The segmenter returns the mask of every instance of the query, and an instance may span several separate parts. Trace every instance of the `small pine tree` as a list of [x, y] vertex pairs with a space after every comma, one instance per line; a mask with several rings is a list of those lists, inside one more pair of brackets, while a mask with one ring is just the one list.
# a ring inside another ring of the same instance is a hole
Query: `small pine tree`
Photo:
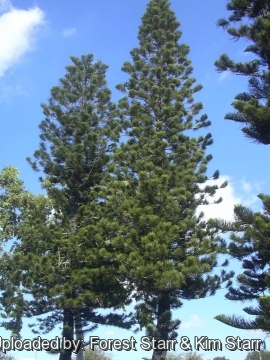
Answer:
[[251, 210], [241, 205], [235, 207], [235, 220], [233, 223], [219, 222], [220, 228], [224, 231], [232, 231], [231, 238], [232, 241], [229, 246], [229, 251], [232, 256], [242, 261], [243, 273], [237, 276], [238, 288], [229, 287], [229, 291], [226, 295], [226, 298], [233, 301], [241, 301], [258, 299], [258, 307], [247, 307], [243, 309], [247, 314], [255, 316], [254, 320], [246, 320], [242, 317], [238, 316], [233, 316], [219, 315], [214, 318], [228, 325], [242, 329], [259, 329], [270, 332], [270, 296], [268, 295], [270, 290], [270, 278], [269, 274], [270, 268], [270, 253], [269, 248], [270, 226], [270, 196], [260, 194], [259, 197], [262, 201], [264, 206], [264, 212], [255, 213]]
[[[97, 324], [114, 325], [129, 328], [132, 322], [124, 322], [128, 315], [119, 315], [112, 313], [102, 317], [96, 310], [100, 308], [122, 308], [128, 301], [128, 291], [115, 275], [117, 271], [115, 263], [111, 262], [111, 248], [98, 235], [98, 222], [102, 216], [102, 205], [99, 200], [100, 182], [109, 159], [107, 151], [109, 138], [117, 139], [118, 125], [113, 119], [114, 106], [110, 101], [110, 92], [106, 85], [105, 75], [107, 66], [100, 62], [93, 63], [93, 55], [87, 55], [80, 58], [71, 57], [73, 65], [67, 66], [67, 74], [60, 81], [60, 85], [52, 88], [51, 95], [47, 105], [41, 105], [46, 118], [40, 123], [41, 135], [40, 148], [34, 154], [34, 160], [28, 159], [34, 170], [42, 170], [45, 177], [40, 179], [47, 194], [47, 199], [43, 197], [28, 204], [26, 217], [18, 220], [16, 235], [18, 239], [11, 258], [7, 258], [5, 267], [15, 268], [16, 276], [13, 271], [3, 280], [3, 284], [16, 280], [17, 290], [19, 284], [23, 291], [32, 295], [33, 300], [27, 302], [20, 314], [28, 316], [41, 315], [39, 331], [46, 333], [50, 331], [58, 324], [63, 324], [63, 337], [69, 340], [74, 339], [74, 328], [80, 339], [83, 335], [83, 326], [88, 325], [87, 331], [97, 328]], [[60, 360], [71, 360], [71, 351], [60, 353]], [[12, 295], [3, 305], [9, 315]], [[24, 210], [25, 203], [20, 202], [16, 211], [12, 208], [13, 214]], [[83, 207], [88, 205], [88, 218], [82, 220]], [[13, 303], [19, 308], [19, 301]]]

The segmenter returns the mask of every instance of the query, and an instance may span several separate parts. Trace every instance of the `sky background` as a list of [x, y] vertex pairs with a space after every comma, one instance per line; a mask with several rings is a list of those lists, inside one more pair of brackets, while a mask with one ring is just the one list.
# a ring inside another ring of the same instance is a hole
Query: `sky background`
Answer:
[[[29, 0], [0, 0], [0, 119], [1, 123], [0, 142], [0, 166], [12, 165], [18, 167], [26, 188], [37, 194], [41, 191], [38, 179], [39, 175], [34, 173], [25, 160], [27, 156], [32, 156], [39, 143], [39, 124], [44, 118], [40, 104], [48, 101], [51, 87], [59, 84], [59, 78], [65, 76], [65, 67], [71, 63], [70, 56], [79, 56], [93, 52], [96, 60], [100, 60], [109, 65], [107, 76], [108, 84], [112, 91], [112, 100], [117, 101], [121, 96], [114, 86], [127, 80], [126, 74], [121, 71], [122, 63], [131, 59], [129, 53], [138, 43], [137, 39], [138, 29], [148, 1], [144, 0], [69, 0], [63, 1], [41, 0], [37, 1]], [[244, 138], [238, 123], [223, 120], [225, 114], [233, 110], [230, 105], [237, 93], [247, 90], [247, 79], [226, 72], [221, 74], [215, 70], [214, 61], [225, 51], [236, 61], [243, 61], [251, 59], [251, 55], [243, 52], [248, 43], [242, 41], [234, 42], [226, 32], [216, 26], [216, 21], [222, 17], [227, 17], [226, 0], [215, 1], [211, 0], [171, 0], [171, 6], [181, 24], [182, 42], [190, 46], [190, 57], [194, 70], [193, 75], [203, 86], [203, 90], [196, 95], [196, 100], [203, 102], [205, 111], [212, 122], [210, 129], [215, 142], [208, 150], [214, 157], [208, 169], [210, 177], [217, 168], [221, 172], [220, 184], [225, 180], [229, 181], [228, 187], [219, 193], [224, 199], [221, 204], [203, 208], [207, 217], [232, 218], [234, 204], [243, 204], [257, 211], [261, 210], [261, 202], [256, 198], [259, 193], [269, 193], [270, 173], [269, 162], [270, 154], [269, 147], [255, 144]], [[231, 360], [240, 360], [246, 358], [247, 352], [233, 352], [225, 349], [225, 336], [239, 336], [243, 339], [252, 338], [264, 338], [265, 334], [259, 332], [241, 331], [221, 324], [212, 318], [220, 313], [246, 315], [241, 309], [249, 304], [234, 303], [224, 298], [225, 290], [220, 290], [216, 296], [192, 301], [185, 301], [181, 309], [174, 311], [174, 318], [179, 318], [182, 322], [180, 327], [178, 341], [181, 336], [188, 336], [193, 344], [194, 336], [206, 336], [222, 341], [224, 350], [215, 352], [202, 352], [205, 360], [224, 355]], [[115, 328], [101, 327], [92, 334], [102, 338], [129, 339], [133, 333]], [[138, 351], [121, 352], [114, 351], [114, 360], [140, 360], [143, 356], [151, 357], [151, 352], [139, 351], [139, 340], [144, 331], [136, 335]], [[37, 354], [25, 351], [13, 353], [17, 360], [38, 360], [58, 359], [43, 352]], [[61, 335], [61, 331], [57, 329], [50, 334], [43, 336], [49, 340]], [[239, 273], [242, 265], [232, 260], [229, 267]], [[33, 337], [26, 323], [22, 334], [24, 339]], [[1, 328], [0, 337], [9, 338], [10, 334]]]

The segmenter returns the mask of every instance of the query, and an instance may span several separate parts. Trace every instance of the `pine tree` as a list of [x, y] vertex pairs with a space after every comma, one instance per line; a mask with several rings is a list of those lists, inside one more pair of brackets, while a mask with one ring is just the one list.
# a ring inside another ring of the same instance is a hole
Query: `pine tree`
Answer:
[[[102, 282], [98, 277], [97, 269], [89, 276], [86, 264], [94, 260], [101, 261], [97, 256], [99, 252], [105, 251], [104, 244], [99, 239], [99, 249], [97, 246], [97, 254], [94, 254], [89, 237], [93, 243], [97, 244], [95, 237], [95, 226], [102, 213], [98, 204], [98, 187], [109, 159], [107, 151], [108, 147], [108, 139], [117, 139], [119, 130], [118, 125], [113, 119], [114, 107], [110, 100], [111, 93], [106, 84], [105, 73], [108, 67], [100, 62], [93, 63], [93, 55], [89, 54], [80, 58], [70, 57], [74, 65], [66, 66], [67, 72], [65, 78], [60, 79], [61, 86], [52, 88], [48, 105], [42, 104], [43, 111], [46, 118], [40, 125], [41, 133], [40, 149], [34, 153], [35, 161], [28, 159], [34, 170], [38, 170], [38, 164], [47, 177], [41, 179], [43, 186], [47, 191], [49, 196], [53, 198], [60, 204], [56, 207], [63, 217], [61, 221], [67, 228], [68, 233], [72, 236], [77, 231], [76, 239], [69, 239], [68, 255], [58, 253], [60, 257], [65, 255], [65, 261], [72, 261], [68, 259], [72, 253], [74, 260], [78, 264], [78, 259], [86, 258], [83, 268], [78, 271], [72, 270], [73, 276], [78, 273], [78, 277], [86, 278], [84, 286], [94, 284], [93, 275], [97, 276], [95, 285], [101, 296], [105, 296]], [[79, 217], [79, 209], [90, 202], [92, 207], [92, 216], [80, 230]], [[108, 284], [111, 292], [118, 289], [120, 300], [124, 290], [119, 289], [116, 282], [111, 279]], [[75, 318], [80, 321], [78, 314], [73, 318], [66, 308], [64, 315], [70, 323], [69, 328], [73, 327], [72, 323]], [[104, 260], [101, 266], [105, 267], [109, 260]], [[90, 312], [90, 320], [94, 322], [95, 318]], [[80, 283], [79, 279], [74, 278], [74, 283]], [[83, 235], [86, 239], [84, 244], [81, 239]], [[74, 252], [74, 244], [79, 248]], [[109, 273], [109, 264], [105, 272]], [[78, 294], [74, 295], [78, 303]], [[105, 323], [100, 316], [101, 323]], [[97, 302], [97, 307], [102, 303]], [[90, 291], [82, 291], [86, 294]], [[93, 297], [98, 298], [95, 293]], [[114, 300], [113, 304], [117, 305]]]
[[[111, 313], [105, 316], [99, 314], [97, 308], [121, 308], [128, 302], [128, 291], [118, 279], [116, 264], [111, 262], [111, 246], [98, 236], [98, 223], [102, 215], [102, 204], [99, 200], [100, 182], [109, 159], [108, 152], [108, 139], [118, 139], [118, 124], [113, 119], [114, 107], [110, 101], [110, 92], [106, 85], [105, 74], [107, 66], [99, 62], [94, 63], [92, 54], [80, 58], [71, 57], [73, 65], [67, 66], [67, 74], [60, 81], [60, 85], [52, 88], [48, 105], [42, 104], [45, 119], [40, 123], [41, 141], [39, 149], [34, 154], [35, 160], [28, 159], [35, 171], [42, 170], [45, 177], [40, 179], [47, 194], [49, 205], [43, 209], [40, 203], [29, 204], [29, 209], [25, 219], [20, 219], [16, 235], [18, 240], [11, 258], [2, 264], [6, 268], [16, 262], [17, 271], [16, 278], [22, 287], [22, 291], [32, 295], [33, 300], [25, 302], [20, 314], [25, 316], [42, 315], [39, 330], [46, 334], [58, 324], [63, 324], [62, 336], [69, 340], [74, 339], [74, 329], [82, 337], [82, 327], [88, 325], [88, 331], [96, 328], [97, 324], [115, 325], [129, 328], [132, 321], [124, 321], [128, 316]], [[71, 360], [71, 351], [60, 353], [60, 360]], [[82, 219], [83, 207], [87, 205], [88, 219]], [[3, 305], [9, 314], [10, 298]], [[16, 275], [12, 272], [10, 276], [3, 280], [3, 284]]]
[[[244, 39], [250, 43], [244, 51], [249, 52], [256, 56], [253, 60], [246, 62], [235, 62], [226, 54], [222, 54], [219, 60], [215, 62], [218, 72], [229, 71], [238, 75], [242, 75], [248, 77], [249, 91], [236, 95], [235, 100], [232, 105], [237, 112], [226, 114], [225, 119], [236, 121], [244, 125], [242, 129], [244, 135], [258, 143], [266, 144], [270, 144], [270, 47], [269, 43], [270, 35], [270, 4], [269, 0], [264, 0], [260, 1], [254, 0], [232, 0], [227, 3], [227, 8], [231, 13], [228, 19], [220, 19], [217, 24], [223, 27], [232, 36], [233, 40]], [[233, 25], [240, 22], [238, 27]]]
[[269, 360], [270, 358], [270, 352], [268, 351], [263, 351], [257, 352], [259, 351], [256, 351], [252, 352], [248, 353], [248, 354], [245, 359], [246, 360]]
[[[205, 154], [206, 147], [212, 143], [211, 133], [197, 138], [189, 136], [193, 131], [210, 125], [206, 115], [202, 115], [195, 121], [194, 117], [202, 110], [202, 104], [193, 102], [193, 94], [201, 89], [201, 85], [194, 85], [195, 79], [190, 77], [192, 68], [188, 59], [189, 46], [178, 43], [181, 33], [178, 29], [179, 23], [167, 0], [151, 0], [142, 19], [142, 24], [139, 29], [139, 47], [131, 51], [132, 62], [125, 62], [122, 69], [130, 77], [125, 84], [116, 87], [126, 95], [119, 103], [119, 119], [122, 125], [122, 134], [129, 139], [114, 150], [113, 161], [103, 182], [104, 221], [100, 229], [106, 229], [106, 234], [102, 233], [102, 237], [106, 237], [115, 249], [122, 274], [126, 276], [126, 283], [134, 285], [134, 296], [138, 302], [136, 306], [137, 318], [141, 328], [146, 328], [146, 334], [159, 341], [160, 348], [153, 349], [153, 360], [164, 360], [166, 356], [166, 348], [162, 347], [162, 340], [175, 339], [180, 320], [172, 320], [172, 310], [182, 306], [181, 299], [194, 299], [214, 294], [222, 282], [230, 277], [223, 271], [220, 277], [211, 273], [217, 263], [217, 252], [222, 250], [224, 245], [214, 230], [203, 219], [203, 214], [196, 214], [199, 205], [208, 203], [207, 197], [214, 195], [218, 186], [206, 184], [208, 179], [206, 175], [207, 165], [213, 156]], [[214, 174], [213, 179], [218, 178], [218, 171]]]
[[238, 288], [229, 287], [229, 291], [226, 295], [226, 298], [233, 301], [240, 301], [257, 300], [258, 306], [245, 307], [243, 310], [248, 314], [256, 317], [252, 320], [247, 320], [240, 316], [233, 316], [219, 315], [214, 318], [228, 325], [242, 329], [259, 329], [270, 332], [270, 298], [269, 294], [270, 288], [270, 279], [269, 275], [270, 267], [270, 252], [269, 247], [270, 225], [270, 196], [260, 194], [259, 197], [262, 201], [264, 206], [264, 213], [255, 213], [251, 210], [241, 205], [236, 206], [234, 211], [236, 220], [232, 223], [225, 223], [219, 222], [220, 228], [224, 231], [232, 231], [231, 240], [229, 251], [231, 255], [237, 259], [242, 260], [243, 273], [237, 276]]
[[[17, 237], [19, 232], [19, 223], [24, 221], [27, 216], [28, 203], [32, 207], [36, 199], [34, 195], [24, 190], [23, 182], [18, 177], [18, 170], [10, 166], [4, 168], [0, 174], [0, 224], [1, 230], [0, 234], [1, 250], [1, 255], [0, 266], [1, 270], [0, 287], [2, 291], [0, 301], [1, 305], [1, 310], [6, 310], [1, 315], [2, 318], [7, 319], [2, 322], [1, 325], [12, 332], [12, 336], [16, 338], [20, 338], [20, 333], [22, 328], [23, 298], [20, 285], [20, 280], [18, 276], [17, 268], [11, 260], [11, 256], [12, 246], [10, 251], [4, 250], [8, 242]], [[42, 209], [47, 208], [41, 197]]]
[[[266, 145], [270, 144], [270, 59], [270, 48], [269, 44], [270, 36], [270, 1], [233, 0], [228, 2], [227, 7], [231, 14], [228, 20], [220, 19], [217, 23], [228, 31], [235, 41], [241, 38], [248, 40], [251, 44], [244, 50], [256, 54], [256, 59], [243, 63], [235, 63], [224, 53], [215, 64], [218, 71], [230, 71], [239, 75], [248, 76], [249, 92], [239, 94], [235, 97], [236, 101], [232, 104], [237, 112], [227, 114], [224, 118], [240, 122], [246, 126], [241, 129], [245, 135], [256, 142]], [[231, 223], [219, 222], [219, 226], [222, 231], [232, 231], [230, 249], [231, 255], [242, 261], [242, 267], [246, 270], [237, 277], [239, 288], [230, 287], [226, 298], [235, 301], [241, 301], [257, 299], [258, 307], [247, 307], [243, 309], [247, 314], [257, 316], [252, 320], [247, 320], [240, 316], [217, 315], [216, 319], [230, 326], [243, 329], [260, 329], [270, 331], [270, 317], [269, 313], [270, 303], [268, 274], [270, 262], [268, 246], [270, 206], [270, 197], [260, 193], [258, 197], [262, 200], [264, 208], [264, 214], [254, 212], [246, 207], [239, 205], [235, 207], [235, 221]], [[238, 22], [242, 22], [237, 28], [231, 25]], [[238, 235], [239, 231], [243, 235]]]

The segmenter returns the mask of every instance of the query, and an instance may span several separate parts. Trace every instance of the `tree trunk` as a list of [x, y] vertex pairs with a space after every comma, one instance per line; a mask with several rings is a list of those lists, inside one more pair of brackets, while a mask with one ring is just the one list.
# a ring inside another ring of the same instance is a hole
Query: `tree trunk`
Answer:
[[[75, 326], [76, 340], [84, 340], [83, 332], [82, 328], [82, 324], [80, 311], [77, 310], [75, 313], [74, 322], [75, 320]], [[83, 347], [81, 346], [79, 351], [76, 356], [76, 360], [83, 360], [84, 356], [84, 350], [80, 349]]]
[[[72, 344], [73, 338], [73, 330], [74, 324], [73, 313], [71, 309], [64, 309], [63, 312], [63, 322], [62, 341], [63, 339], [62, 347], [59, 358], [59, 360], [71, 360], [72, 354], [72, 348], [68, 350], [63, 350], [63, 345], [67, 346], [68, 345], [69, 345], [68, 341], [70, 341], [70, 344]], [[64, 344], [64, 340], [66, 341], [65, 344]]]
[[[167, 315], [170, 311], [170, 302], [169, 295], [166, 293], [161, 295], [160, 300], [158, 306], [158, 314], [157, 325], [156, 327], [159, 334], [159, 338], [158, 339], [154, 338], [157, 340], [168, 340], [170, 331], [168, 327], [168, 323], [166, 313]], [[159, 349], [157, 346], [153, 349], [152, 360], [166, 360], [167, 349], [163, 349], [162, 344]], [[155, 344], [158, 345], [158, 342]]]

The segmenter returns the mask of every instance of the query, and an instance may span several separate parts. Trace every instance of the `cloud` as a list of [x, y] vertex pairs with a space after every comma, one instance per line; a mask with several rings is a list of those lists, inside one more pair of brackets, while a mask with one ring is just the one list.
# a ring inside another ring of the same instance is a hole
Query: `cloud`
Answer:
[[198, 207], [198, 212], [204, 211], [205, 219], [218, 218], [226, 220], [233, 220], [234, 205], [241, 203], [241, 197], [236, 196], [235, 191], [231, 182], [229, 176], [221, 176], [218, 180], [209, 182], [209, 185], [217, 184], [219, 187], [224, 181], [228, 181], [227, 187], [217, 190], [215, 196], [208, 198], [209, 202], [211, 203], [216, 200], [221, 196], [223, 200], [220, 204], [206, 205], [202, 205]]
[[249, 193], [253, 191], [253, 193], [256, 192], [256, 194], [260, 193], [261, 191], [262, 186], [265, 185], [265, 182], [257, 182], [251, 183], [245, 180], [245, 178], [241, 180], [241, 186], [244, 191]]
[[11, 67], [19, 62], [24, 54], [33, 48], [35, 37], [38, 27], [44, 23], [44, 13], [41, 9], [37, 7], [27, 10], [25, 10], [14, 8], [8, 0], [0, 0], [0, 10], [5, 11], [4, 13], [0, 15], [0, 36], [1, 40], [0, 59], [0, 78]]
[[65, 37], [73, 36], [75, 35], [77, 30], [76, 29], [75, 27], [71, 28], [67, 28], [63, 30], [62, 35]]
[[[215, 196], [208, 198], [209, 202], [211, 203], [221, 197], [223, 200], [220, 204], [204, 205], [199, 206], [197, 212], [204, 212], [205, 218], [206, 220], [212, 218], [218, 218], [229, 221], [233, 221], [234, 210], [234, 206], [240, 204], [248, 207], [255, 204], [259, 200], [257, 196], [259, 184], [257, 183], [253, 185], [243, 180], [237, 183], [231, 181], [229, 176], [221, 176], [218, 180], [209, 182], [209, 185], [217, 184], [219, 187], [224, 181], [228, 181], [227, 187], [217, 190]], [[237, 189], [237, 195], [236, 192], [236, 187]], [[240, 186], [236, 185], [240, 184]]]
[[252, 188], [250, 183], [245, 181], [246, 180], [242, 180], [241, 183], [245, 192], [251, 192]]
[[196, 314], [191, 316], [190, 315], [190, 320], [187, 322], [182, 323], [180, 326], [181, 328], [186, 329], [197, 328], [202, 326], [204, 322], [204, 320], [200, 319]]
[[221, 82], [223, 82], [225, 79], [226, 78], [229, 76], [230, 72], [228, 71], [224, 71], [224, 73], [223, 71], [219, 77], [218, 76], [218, 81]]

